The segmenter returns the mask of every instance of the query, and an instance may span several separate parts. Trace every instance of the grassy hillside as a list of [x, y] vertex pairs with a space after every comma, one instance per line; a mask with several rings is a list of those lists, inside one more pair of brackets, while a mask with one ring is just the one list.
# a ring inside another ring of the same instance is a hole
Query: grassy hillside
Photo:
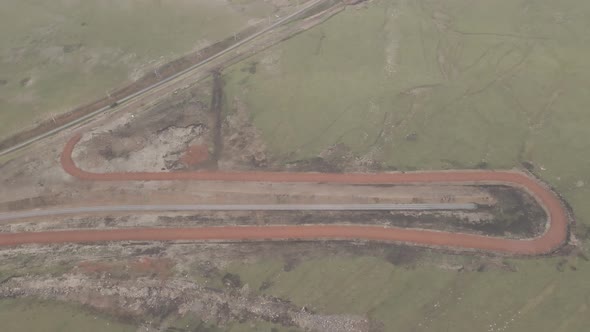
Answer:
[[[537, 173], [564, 195], [573, 208], [579, 224], [575, 231], [585, 248], [589, 243], [586, 228], [590, 223], [590, 142], [587, 138], [590, 118], [586, 109], [590, 102], [586, 87], [590, 78], [589, 3], [581, 0], [541, 1], [401, 1], [379, 0], [358, 8], [351, 8], [321, 25], [227, 70], [228, 101], [244, 102], [275, 156], [289, 160], [309, 158], [337, 143], [345, 144], [359, 156], [368, 157], [401, 170], [490, 167], [495, 168], [519, 167], [525, 161], [533, 164]], [[291, 298], [296, 303], [333, 311], [365, 313], [385, 323], [385, 331], [583, 331], [590, 322], [588, 311], [589, 264], [583, 257], [547, 258], [513, 261], [516, 272], [455, 272], [419, 266], [409, 270], [371, 257], [331, 257], [303, 263], [290, 272], [274, 269], [266, 262], [233, 268], [235, 273], [250, 275], [253, 283], [268, 279], [274, 283], [266, 292]], [[255, 63], [256, 73], [247, 70]]]
[[[367, 154], [389, 166], [403, 169], [473, 168], [484, 162], [491, 168], [512, 168], [527, 160], [535, 165], [535, 171], [575, 203], [588, 194], [590, 142], [585, 136], [590, 120], [584, 107], [590, 102], [584, 83], [590, 78], [590, 67], [586, 60], [590, 54], [590, 42], [585, 35], [588, 25], [582, 13], [590, 13], [590, 6], [581, 1], [553, 2], [499, 1], [492, 7], [457, 0], [443, 3], [383, 1], [372, 2], [365, 8], [351, 8], [322, 25], [229, 69], [226, 76], [229, 102], [236, 99], [246, 102], [255, 123], [262, 132], [274, 154], [289, 159], [310, 158], [336, 143], [344, 143], [359, 155]], [[577, 211], [582, 219], [590, 221], [590, 210], [578, 203]], [[257, 64], [255, 73], [242, 69], [251, 67], [253, 62]]]
[[78, 1], [4, 0], [0, 13], [0, 138], [7, 136], [42, 119], [50, 119], [53, 114], [67, 111], [80, 104], [88, 103], [117, 87], [125, 85], [141, 76], [144, 72], [186, 53], [206, 46], [244, 28], [251, 22], [264, 17], [276, 9], [271, 3], [257, 0], [239, 2], [204, 0], [192, 1], [174, 0], [170, 1], [152, 0], [148, 1], [112, 0]]
[[2, 330], [16, 332], [28, 332], [35, 331], [58, 332], [73, 331], [78, 330], [83, 326], [84, 331], [91, 332], [101, 332], [105, 331], [120, 332], [129, 332], [136, 331], [136, 327], [128, 324], [117, 322], [104, 315], [94, 314], [80, 310], [78, 307], [61, 303], [45, 301], [21, 299], [17, 300], [9, 299], [2, 299], [0, 302], [0, 318], [3, 322]]

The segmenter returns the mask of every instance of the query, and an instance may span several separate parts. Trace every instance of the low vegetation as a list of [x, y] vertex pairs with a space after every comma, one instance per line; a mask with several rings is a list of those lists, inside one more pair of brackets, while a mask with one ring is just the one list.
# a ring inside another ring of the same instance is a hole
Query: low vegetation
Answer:
[[[381, 0], [349, 9], [327, 22], [226, 70], [228, 102], [238, 100], [247, 105], [253, 119], [274, 154], [288, 161], [313, 158], [335, 145], [343, 144], [363, 158], [376, 160], [390, 169], [509, 168], [527, 166], [561, 193], [573, 208], [578, 224], [590, 224], [589, 190], [590, 142], [585, 138], [590, 122], [584, 107], [590, 102], [584, 83], [590, 78], [587, 62], [590, 46], [586, 40], [588, 3], [581, 1], [495, 1], [493, 7], [484, 2], [457, 0], [440, 2]], [[385, 330], [444, 331], [533, 331], [541, 329], [556, 331], [581, 331], [586, 323], [587, 300], [576, 288], [590, 275], [586, 261], [581, 258], [524, 260], [513, 260], [513, 272], [463, 272], [434, 270], [418, 266], [410, 270], [394, 267], [367, 256], [358, 261], [345, 259], [320, 259], [303, 263], [290, 272], [277, 273], [275, 277], [262, 273], [256, 282], [269, 281], [267, 292], [291, 298], [299, 304], [342, 312], [351, 308], [384, 322]], [[267, 271], [267, 262], [247, 267], [247, 271]], [[255, 74], [247, 69], [257, 63]]]
[[[354, 6], [316, 27], [225, 70], [225, 112], [232, 113], [236, 104], [244, 105], [275, 158], [288, 162], [310, 160], [335, 145], [342, 145], [361, 158], [376, 161], [387, 169], [509, 168], [526, 166], [557, 189], [571, 205], [579, 225], [573, 231], [582, 238], [578, 254], [532, 259], [481, 258], [468, 255], [448, 255], [426, 250], [406, 251], [393, 247], [377, 256], [374, 252], [347, 254], [341, 246], [340, 252], [303, 259], [296, 255], [244, 256], [211, 273], [194, 276], [196, 280], [227, 291], [247, 286], [254, 293], [280, 297], [310, 311], [367, 315], [377, 331], [585, 331], [589, 323], [587, 292], [583, 291], [590, 274], [587, 254], [590, 201], [590, 141], [585, 138], [590, 121], [584, 106], [590, 103], [585, 83], [590, 79], [588, 31], [590, 4], [582, 0], [550, 1], [500, 0], [490, 3], [465, 0], [433, 1], [404, 1], [380, 0]], [[32, 76], [5, 79], [0, 91], [31, 88], [36, 84]], [[225, 329], [279, 330], [275, 326], [237, 323]], [[213, 327], [188, 318], [177, 325], [207, 330]], [[3, 302], [0, 313], [14, 316], [12, 302]]]
[[195, 51], [243, 29], [249, 24], [265, 17], [278, 8], [274, 3], [255, 0], [237, 3], [206, 0], [191, 2], [175, 0], [162, 2], [158, 0], [137, 2], [129, 0], [117, 1], [49, 2], [37, 0], [25, 1], [8, 0], [3, 2], [0, 19], [0, 138], [4, 138], [38, 122], [105, 96], [110, 91], [134, 81], [150, 70], [188, 52]]
[[84, 331], [93, 332], [105, 331], [120, 332], [129, 332], [136, 331], [136, 327], [130, 324], [121, 323], [101, 314], [93, 313], [83, 310], [76, 306], [57, 302], [25, 299], [0, 299], [0, 318], [3, 322], [3, 330], [7, 331], [20, 332], [40, 331], [53, 332], [73, 331], [78, 330], [83, 327]]

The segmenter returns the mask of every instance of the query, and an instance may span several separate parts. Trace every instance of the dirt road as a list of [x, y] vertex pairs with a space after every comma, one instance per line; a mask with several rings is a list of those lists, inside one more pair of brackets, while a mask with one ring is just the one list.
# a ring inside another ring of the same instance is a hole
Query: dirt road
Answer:
[[103, 181], [148, 181], [171, 180], [270, 182], [291, 182], [373, 184], [451, 183], [456, 184], [502, 184], [528, 191], [546, 211], [548, 218], [546, 231], [540, 237], [524, 240], [504, 239], [477, 235], [415, 229], [369, 226], [319, 225], [295, 226], [236, 226], [185, 228], [152, 228], [109, 230], [82, 230], [24, 233], [0, 233], [0, 244], [5, 246], [35, 243], [53, 243], [115, 241], [233, 240], [277, 240], [294, 239], [313, 240], [317, 239], [386, 241], [418, 245], [522, 255], [537, 255], [550, 253], [559, 248], [567, 239], [569, 217], [561, 201], [551, 190], [534, 179], [522, 173], [514, 171], [447, 171], [400, 173], [355, 174], [268, 172], [220, 172], [216, 171], [184, 172], [91, 173], [78, 168], [72, 158], [72, 152], [82, 135], [76, 135], [67, 143], [61, 156], [61, 163], [64, 170], [71, 175], [82, 180]]

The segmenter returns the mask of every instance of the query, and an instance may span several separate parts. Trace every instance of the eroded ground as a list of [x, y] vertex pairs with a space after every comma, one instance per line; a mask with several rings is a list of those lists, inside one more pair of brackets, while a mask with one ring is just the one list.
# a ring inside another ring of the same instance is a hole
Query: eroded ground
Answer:
[[[181, 243], [175, 244], [165, 243], [47, 246], [3, 250], [0, 291], [3, 297], [38, 297], [48, 300], [57, 300], [80, 304], [114, 316], [119, 322], [136, 324], [146, 331], [190, 331], [183, 326], [179, 330], [167, 329], [177, 321], [177, 317], [197, 316], [201, 320], [230, 328], [235, 321], [245, 322], [266, 321], [281, 329], [291, 329], [333, 331], [367, 331], [382, 330], [381, 323], [365, 315], [332, 314], [306, 302], [294, 302], [268, 295], [274, 289], [285, 287], [281, 275], [297, 274], [302, 269], [306, 269], [303, 263], [312, 259], [326, 258], [338, 261], [361, 256], [369, 263], [375, 258], [391, 268], [415, 269], [418, 265], [462, 273], [477, 273], [481, 271], [510, 271], [516, 268], [503, 259], [480, 257], [462, 258], [458, 256], [439, 254], [434, 258], [430, 250], [379, 244], [347, 244], [331, 242], [295, 242], [293, 243], [215, 244]], [[270, 263], [265, 280], [252, 279], [251, 271], [239, 265], [265, 261]], [[35, 268], [49, 252], [53, 252], [42, 268]], [[439, 262], [444, 256], [445, 264]]]

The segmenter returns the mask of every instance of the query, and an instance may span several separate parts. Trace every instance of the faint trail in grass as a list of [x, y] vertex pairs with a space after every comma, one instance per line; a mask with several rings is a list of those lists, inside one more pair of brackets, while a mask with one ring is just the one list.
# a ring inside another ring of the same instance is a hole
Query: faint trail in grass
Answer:
[[[527, 59], [528, 59], [532, 52], [532, 46], [529, 46], [524, 53], [519, 61], [502, 73], [495, 75], [495, 77], [481, 88], [474, 91], [466, 91], [464, 95], [460, 98], [464, 98], [468, 96], [472, 96], [483, 92], [505, 77], [509, 74], [511, 74], [524, 64]], [[498, 66], [499, 62], [495, 65]]]
[[560, 332], [571, 331], [569, 327], [572, 323], [574, 319], [575, 315], [580, 315], [584, 313], [588, 310], [588, 304], [584, 303], [582, 303], [574, 314], [563, 321], [557, 329], [556, 332]]
[[503, 45], [506, 42], [500, 42], [489, 47], [476, 59], [473, 62], [462, 69], [460, 70], [463, 72], [467, 71], [476, 66], [487, 56], [488, 56], [491, 51]]
[[[306, 142], [302, 144], [297, 147], [298, 150], [305, 147], [318, 141], [337, 123], [344, 115], [350, 111], [353, 107], [354, 106], [350, 105], [349, 106], [345, 108], [326, 126], [321, 130], [320, 129], [319, 134], [313, 137]], [[343, 133], [338, 140], [339, 141], [344, 135]]]
[[437, 43], [436, 50], [436, 58], [439, 71], [441, 75], [445, 81], [448, 81], [449, 79], [448, 75], [444, 67], [444, 55], [442, 54], [441, 47], [441, 40], [439, 39]]
[[508, 38], [527, 39], [549, 40], [552, 38], [541, 36], [530, 36], [514, 34], [505, 33], [483, 32], [469, 32], [456, 29], [449, 29], [452, 31], [459, 34], [467, 36], [487, 36], [504, 37]]
[[527, 128], [525, 138], [522, 143], [517, 154], [517, 160], [521, 163], [525, 161], [525, 155], [527, 148], [528, 143], [532, 128], [531, 127], [531, 116], [525, 106], [521, 102], [519, 98], [514, 94], [514, 90], [506, 84], [503, 83], [498, 86], [504, 94], [506, 96], [512, 100], [518, 110], [525, 116], [527, 123]]
[[390, 112], [384, 112], [384, 114], [381, 123], [380, 129], [374, 141], [370, 146], [371, 147], [373, 147], [377, 145], [381, 140], [384, 134], [385, 128], [388, 122], [388, 119], [390, 115]]
[[320, 31], [320, 36], [318, 42], [318, 43], [315, 50], [314, 55], [316, 55], [316, 56], [321, 54], [321, 52], [324, 40], [326, 36], [324, 32], [322, 31]]

